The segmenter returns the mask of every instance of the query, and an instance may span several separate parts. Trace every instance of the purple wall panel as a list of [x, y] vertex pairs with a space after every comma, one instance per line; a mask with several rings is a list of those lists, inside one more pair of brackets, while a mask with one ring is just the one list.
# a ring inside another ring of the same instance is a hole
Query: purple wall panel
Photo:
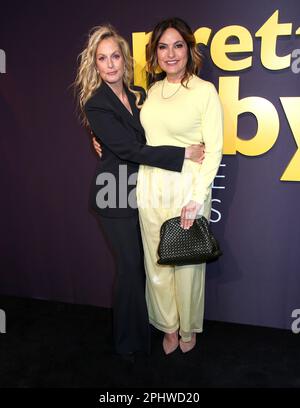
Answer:
[[[279, 100], [281, 96], [300, 96], [300, 74], [293, 74], [290, 69], [269, 72], [262, 65], [260, 59], [260, 40], [253, 35], [278, 8], [280, 13], [280, 22], [293, 22], [293, 34], [300, 25], [300, 7], [298, 1], [275, 1], [255, 0], [247, 4], [232, 0], [201, 3], [194, 1], [159, 1], [145, 2], [131, 1], [129, 7], [126, 2], [111, 0], [108, 4], [97, 1], [79, 2], [61, 1], [57, 4], [49, 1], [18, 3], [13, 1], [2, 7], [0, 19], [0, 48], [6, 52], [6, 74], [0, 74], [1, 149], [0, 172], [1, 197], [0, 204], [1, 249], [0, 272], [0, 293], [105, 306], [110, 306], [113, 275], [113, 263], [94, 215], [90, 211], [88, 205], [88, 193], [97, 158], [92, 150], [88, 135], [80, 126], [76, 118], [74, 100], [70, 86], [75, 76], [77, 56], [82, 48], [89, 28], [104, 22], [112, 22], [131, 43], [131, 32], [149, 31], [159, 19], [175, 14], [187, 20], [194, 29], [203, 26], [211, 27], [214, 32], [225, 26], [235, 24], [244, 26], [251, 32], [254, 44], [253, 67], [241, 72], [225, 72], [207, 63], [203, 75], [218, 86], [218, 76], [240, 76], [240, 97], [259, 96], [266, 98], [276, 107], [280, 121], [279, 137], [271, 150], [260, 156], [250, 157], [242, 155], [224, 156], [224, 189], [214, 190], [214, 198], [220, 199], [222, 203], [213, 205], [223, 214], [221, 220], [212, 227], [220, 239], [224, 254], [218, 262], [208, 265], [206, 291], [206, 317], [211, 319], [277, 327], [290, 328], [292, 310], [300, 307], [300, 277], [299, 270], [300, 224], [298, 215], [300, 194], [299, 183], [279, 181], [281, 176], [297, 147]], [[279, 38], [277, 46], [277, 55], [284, 55], [300, 47], [300, 36], [294, 36], [290, 38]], [[250, 114], [240, 116], [239, 133], [250, 136], [255, 132], [256, 122]]]

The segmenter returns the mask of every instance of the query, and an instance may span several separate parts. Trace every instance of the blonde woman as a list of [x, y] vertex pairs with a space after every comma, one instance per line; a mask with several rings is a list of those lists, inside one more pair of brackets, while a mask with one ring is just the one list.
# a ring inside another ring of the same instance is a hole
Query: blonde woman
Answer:
[[200, 145], [187, 147], [171, 146], [145, 146], [145, 135], [139, 119], [139, 108], [145, 96], [143, 89], [131, 86], [133, 77], [132, 60], [128, 44], [110, 25], [95, 27], [91, 32], [86, 47], [80, 55], [80, 62], [75, 83], [84, 124], [90, 128], [102, 146], [102, 159], [98, 162], [91, 194], [92, 205], [98, 215], [100, 223], [116, 263], [116, 278], [113, 299], [113, 320], [114, 342], [116, 352], [129, 361], [134, 361], [134, 353], [139, 351], [149, 353], [150, 347], [150, 335], [148, 315], [145, 299], [143, 253], [137, 208], [134, 201], [136, 174], [141, 163], [180, 173], [185, 158], [201, 163], [202, 149]]

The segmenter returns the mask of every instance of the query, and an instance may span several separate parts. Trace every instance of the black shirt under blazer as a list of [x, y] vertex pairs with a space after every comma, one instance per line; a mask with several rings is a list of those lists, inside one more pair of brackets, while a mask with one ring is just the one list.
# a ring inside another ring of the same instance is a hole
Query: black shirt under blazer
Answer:
[[[92, 130], [96, 137], [100, 141], [102, 148], [102, 157], [98, 162], [94, 178], [92, 183], [90, 199], [92, 207], [98, 214], [108, 217], [126, 217], [131, 216], [137, 213], [137, 209], [129, 207], [127, 204], [124, 208], [124, 199], [120, 206], [119, 199], [119, 183], [124, 183], [124, 180], [119, 179], [119, 165], [127, 165], [127, 181], [130, 176], [138, 171], [139, 164], [143, 164], [168, 170], [180, 172], [184, 161], [185, 149], [181, 147], [171, 146], [147, 146], [143, 127], [141, 125], [139, 117], [140, 112], [135, 103], [135, 95], [125, 87], [133, 115], [131, 114], [107, 84], [103, 81], [92, 97], [85, 103], [85, 112]], [[100, 189], [105, 187], [96, 184], [96, 179], [99, 174], [104, 172], [112, 174], [115, 178], [116, 182], [116, 208], [99, 208], [96, 203], [96, 196]], [[143, 88], [135, 87], [131, 87], [135, 90], [139, 90], [142, 94], [144, 100], [145, 92]], [[135, 189], [135, 185], [127, 187], [127, 201], [131, 190]], [[155, 117], [152, 122], [155, 123]]]

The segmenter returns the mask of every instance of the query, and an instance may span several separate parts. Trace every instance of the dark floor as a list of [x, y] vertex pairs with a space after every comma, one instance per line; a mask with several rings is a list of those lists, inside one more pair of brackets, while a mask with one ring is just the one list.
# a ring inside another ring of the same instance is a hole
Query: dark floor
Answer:
[[163, 387], [181, 388], [186, 387], [300, 387], [300, 335], [295, 335], [290, 331], [209, 321], [205, 321], [203, 334], [197, 336], [197, 346], [192, 352], [183, 355], [178, 348], [172, 355], [164, 356], [161, 345], [163, 335], [154, 329], [152, 335], [152, 353], [150, 357], [139, 357], [134, 365], [126, 364], [113, 354], [111, 334], [111, 313], [109, 309], [47, 301], [0, 296], [0, 309], [5, 310], [7, 322], [6, 333], [0, 335], [0, 387], [89, 387], [104, 388], [127, 387]]

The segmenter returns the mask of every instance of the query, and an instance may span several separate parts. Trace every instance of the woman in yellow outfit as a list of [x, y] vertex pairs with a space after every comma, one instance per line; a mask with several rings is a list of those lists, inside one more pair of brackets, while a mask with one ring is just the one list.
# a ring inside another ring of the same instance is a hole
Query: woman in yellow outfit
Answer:
[[[213, 84], [203, 80], [194, 74], [199, 70], [201, 60], [193, 33], [188, 25], [178, 17], [159, 22], [154, 29], [147, 50], [148, 71], [152, 76], [153, 82], [148, 92], [148, 96], [142, 107], [140, 118], [146, 134], [147, 144], [155, 146], [162, 145], [173, 145], [183, 147], [201, 142], [205, 143], [205, 157], [201, 166], [186, 160], [180, 173], [143, 165], [139, 169], [137, 187], [137, 197], [145, 260], [146, 278], [146, 297], [150, 323], [165, 333], [162, 346], [167, 355], [179, 346], [184, 353], [190, 350], [196, 345], [196, 333], [202, 332], [204, 309], [205, 275], [205, 264], [182, 266], [166, 266], [157, 264], [157, 251], [160, 235], [160, 227], [165, 220], [180, 215], [182, 228], [189, 228], [199, 212], [209, 219], [211, 208], [211, 188], [222, 158], [223, 136], [223, 117], [221, 104], [216, 90]], [[157, 80], [157, 67], [162, 70], [162, 79]], [[178, 338], [178, 329], [181, 339]]]

